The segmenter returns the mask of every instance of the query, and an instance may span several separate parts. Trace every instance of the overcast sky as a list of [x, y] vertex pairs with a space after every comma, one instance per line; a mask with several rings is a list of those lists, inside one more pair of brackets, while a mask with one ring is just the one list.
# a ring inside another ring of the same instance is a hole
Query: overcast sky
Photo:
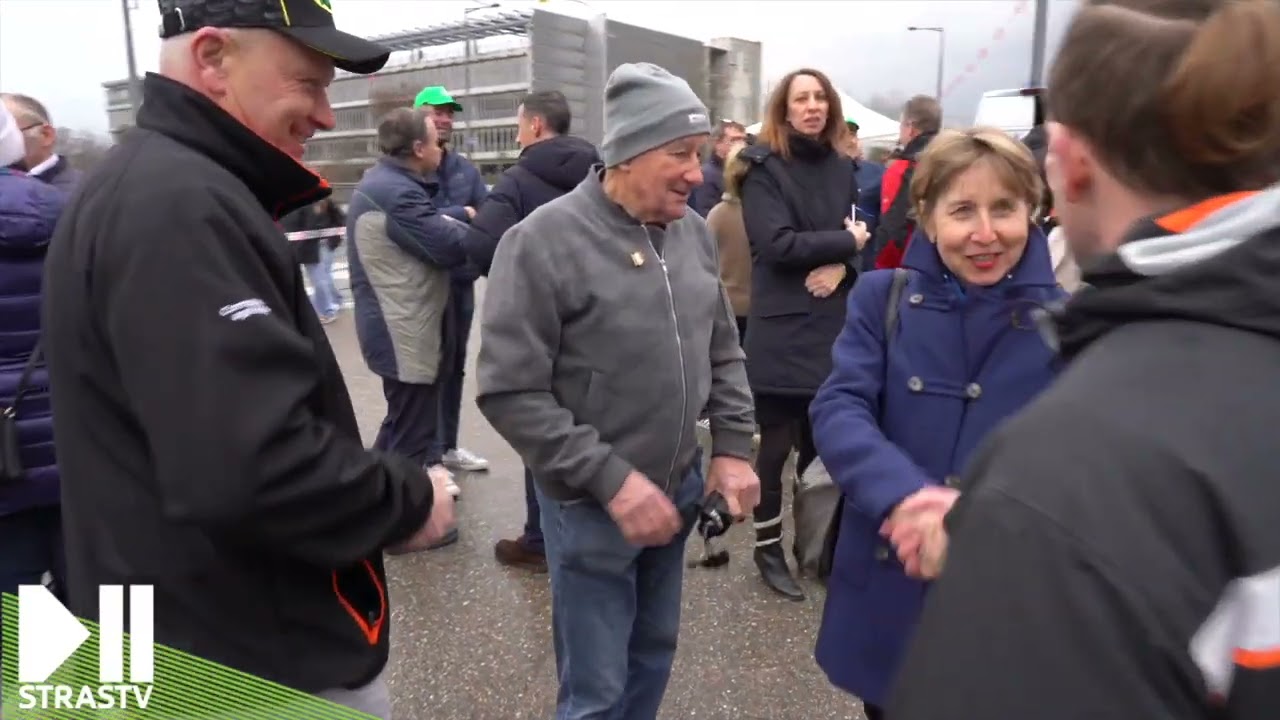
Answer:
[[[595, 0], [591, 2], [552, 1], [537, 6], [580, 16], [602, 10], [615, 20], [705, 40], [715, 36], [734, 36], [764, 42], [765, 78], [776, 78], [795, 66], [810, 65], [827, 71], [845, 92], [865, 102], [875, 95], [933, 94], [936, 85], [938, 34], [906, 31], [911, 24], [946, 27], [946, 86], [960, 78], [943, 100], [951, 119], [971, 119], [975, 103], [983, 91], [1023, 86], [1029, 81], [1034, 2], [1015, 0]], [[107, 129], [102, 82], [127, 76], [121, 0], [0, 0], [0, 91], [32, 94], [48, 105], [56, 124], [103, 132]], [[451, 0], [333, 0], [338, 26], [357, 34], [374, 35], [462, 19], [464, 9], [476, 3]], [[156, 69], [159, 19], [156, 0], [133, 0], [133, 33], [139, 72]], [[1074, 0], [1050, 0], [1049, 45], [1051, 53], [1072, 12]], [[533, 7], [536, 0], [499, 0], [506, 8]]]

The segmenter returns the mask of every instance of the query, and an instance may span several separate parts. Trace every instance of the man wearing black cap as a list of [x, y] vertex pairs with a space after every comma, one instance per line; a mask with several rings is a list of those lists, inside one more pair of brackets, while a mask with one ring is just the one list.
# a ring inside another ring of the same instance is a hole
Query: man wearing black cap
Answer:
[[274, 220], [331, 194], [324, 182], [299, 163], [306, 139], [335, 122], [326, 91], [336, 68], [367, 74], [384, 66], [388, 50], [335, 29], [329, 0], [161, 0], [161, 73], [146, 76], [136, 127], [89, 176], [51, 244], [44, 290], [45, 336], [61, 471], [71, 608], [77, 615], [97, 619], [100, 584], [154, 585], [154, 641], [384, 718], [391, 713], [383, 671], [390, 629], [382, 553], [425, 549], [452, 526], [452, 500], [416, 463], [394, 454], [365, 451], [338, 363], [305, 293], [299, 270]]

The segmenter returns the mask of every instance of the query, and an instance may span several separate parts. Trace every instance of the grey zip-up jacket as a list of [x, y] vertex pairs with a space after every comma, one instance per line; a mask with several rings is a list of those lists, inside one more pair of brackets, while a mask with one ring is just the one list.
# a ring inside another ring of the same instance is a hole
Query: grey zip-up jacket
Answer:
[[732, 312], [720, 281], [715, 245], [703, 219], [692, 212], [664, 228], [639, 223], [606, 196], [599, 165], [578, 188], [540, 208], [503, 235], [492, 266], [484, 298], [478, 366], [478, 406], [492, 425], [521, 456], [545, 494], [560, 501], [592, 497], [603, 505], [612, 499], [631, 470], [639, 470], [671, 495], [697, 450], [696, 423], [704, 409], [711, 424], [712, 454], [749, 459], [754, 428], [753, 406]]

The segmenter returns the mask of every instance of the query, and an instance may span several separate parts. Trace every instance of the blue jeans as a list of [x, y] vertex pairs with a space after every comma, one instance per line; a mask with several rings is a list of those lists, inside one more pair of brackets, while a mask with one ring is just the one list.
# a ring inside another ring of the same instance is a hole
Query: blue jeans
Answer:
[[328, 317], [337, 313], [341, 308], [341, 300], [333, 278], [334, 251], [329, 249], [322, 237], [320, 248], [320, 262], [316, 264], [310, 264], [304, 265], [309, 280], [313, 288], [312, 303], [318, 315], [322, 317]]
[[453, 283], [451, 287], [451, 299], [456, 305], [457, 326], [453, 329], [455, 333], [452, 370], [439, 382], [441, 388], [440, 397], [439, 440], [441, 455], [458, 447], [459, 428], [467, 354], [467, 348], [474, 312], [474, 283]]
[[16, 594], [18, 586], [40, 584], [45, 571], [52, 574], [54, 593], [61, 598], [65, 598], [65, 561], [60, 506], [50, 506], [24, 510], [0, 517], [0, 592]]
[[552, 629], [559, 685], [556, 720], [655, 720], [666, 690], [676, 649], [680, 618], [685, 542], [695, 522], [704, 484], [700, 462], [695, 462], [686, 472], [674, 500], [685, 523], [671, 544], [644, 549], [629, 544], [605, 509], [592, 499], [564, 503], [539, 495], [552, 593]]
[[524, 471], [526, 510], [526, 518], [523, 532], [520, 539], [521, 543], [527, 550], [540, 553], [545, 553], [545, 547], [541, 524], [541, 512], [534, 479], [531, 471], [526, 467]]

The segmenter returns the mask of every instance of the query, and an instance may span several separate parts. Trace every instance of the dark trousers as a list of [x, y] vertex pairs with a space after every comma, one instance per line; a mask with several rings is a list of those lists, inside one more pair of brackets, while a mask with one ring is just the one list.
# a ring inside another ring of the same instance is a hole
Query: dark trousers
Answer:
[[395, 452], [408, 457], [426, 467], [439, 464], [442, 458], [438, 443], [439, 430], [438, 426], [440, 394], [437, 384], [404, 383], [390, 378], [383, 378], [384, 395], [387, 403], [387, 411], [374, 444], [375, 449]]
[[745, 338], [747, 327], [748, 318], [746, 317], [740, 316], [735, 318], [737, 326], [740, 344], [745, 350]]
[[883, 710], [881, 707], [865, 703], [864, 704], [864, 713], [866, 716], [867, 720], [884, 720], [885, 715]]
[[65, 599], [65, 560], [60, 507], [55, 505], [27, 509], [0, 517], [0, 593], [17, 594], [19, 585], [39, 585], [45, 572], [52, 573], [54, 594]]
[[756, 470], [760, 481], [761, 499], [754, 512], [756, 526], [757, 542], [776, 541], [782, 534], [781, 516], [783, 501], [783, 470], [793, 448], [798, 452], [795, 470], [796, 476], [800, 476], [817, 455], [808, 414], [810, 398], [761, 395], [756, 397], [757, 419], [760, 426], [760, 444], [756, 461]]
[[523, 534], [520, 539], [522, 545], [528, 550], [539, 553], [544, 552], [544, 542], [541, 524], [541, 513], [536, 491], [535, 481], [532, 472], [526, 467], [524, 471], [524, 489], [526, 504], [526, 517]]
[[474, 283], [454, 283], [451, 287], [450, 302], [454, 304], [454, 317], [456, 321], [452, 346], [453, 351], [450, 371], [439, 381], [440, 388], [438, 441], [440, 455], [457, 448], [469, 334], [471, 329], [474, 312]]

